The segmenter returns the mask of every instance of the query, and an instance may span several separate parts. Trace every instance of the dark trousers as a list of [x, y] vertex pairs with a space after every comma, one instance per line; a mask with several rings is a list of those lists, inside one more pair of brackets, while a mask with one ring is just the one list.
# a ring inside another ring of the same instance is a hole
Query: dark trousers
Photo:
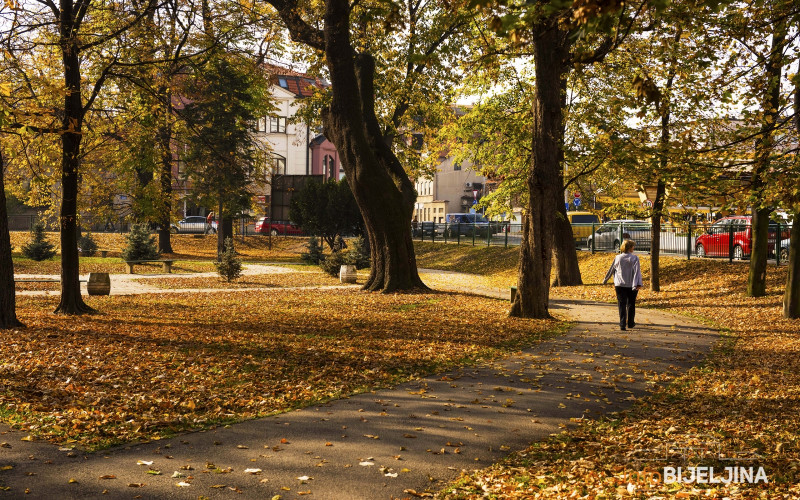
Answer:
[[620, 327], [633, 326], [635, 323], [635, 301], [639, 291], [633, 288], [625, 287], [615, 286], [616, 294], [618, 303]]

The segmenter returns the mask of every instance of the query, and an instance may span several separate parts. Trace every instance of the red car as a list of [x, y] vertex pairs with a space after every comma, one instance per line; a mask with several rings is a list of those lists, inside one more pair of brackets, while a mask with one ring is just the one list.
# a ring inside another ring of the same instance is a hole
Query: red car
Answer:
[[[719, 219], [706, 229], [705, 233], [696, 238], [695, 249], [697, 257], [728, 257], [732, 247], [732, 255], [734, 260], [741, 260], [749, 256], [752, 250], [752, 216], [730, 216]], [[769, 226], [768, 246], [770, 254], [774, 253], [775, 244], [778, 227], [777, 223], [770, 221]], [[784, 230], [781, 231], [781, 239], [789, 239], [789, 226], [783, 226]], [[733, 239], [731, 246], [731, 235]]]
[[255, 225], [255, 232], [258, 234], [271, 234], [272, 236], [285, 235], [302, 235], [304, 234], [301, 228], [292, 222], [280, 221], [271, 222], [266, 216], [258, 220]]

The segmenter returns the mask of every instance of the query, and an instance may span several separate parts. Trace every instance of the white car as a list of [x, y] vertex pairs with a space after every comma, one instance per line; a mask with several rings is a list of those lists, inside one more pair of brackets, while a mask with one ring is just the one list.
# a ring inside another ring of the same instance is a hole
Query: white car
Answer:
[[182, 233], [205, 234], [216, 234], [218, 225], [216, 221], [211, 222], [211, 224], [207, 224], [205, 216], [189, 216], [184, 219], [171, 226], [171, 231], [173, 234]]
[[591, 249], [594, 243], [594, 249], [600, 251], [619, 251], [620, 244], [625, 239], [632, 239], [636, 244], [636, 250], [643, 251], [649, 251], [651, 240], [651, 226], [647, 221], [637, 220], [613, 220], [605, 223], [595, 230], [595, 232], [587, 238], [587, 248]]

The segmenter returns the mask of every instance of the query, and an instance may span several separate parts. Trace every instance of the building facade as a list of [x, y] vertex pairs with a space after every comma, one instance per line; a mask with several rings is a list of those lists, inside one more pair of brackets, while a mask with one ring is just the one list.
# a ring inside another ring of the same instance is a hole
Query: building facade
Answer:
[[468, 213], [486, 192], [487, 186], [487, 180], [473, 169], [471, 163], [456, 163], [452, 157], [440, 157], [440, 163], [433, 177], [416, 179], [415, 186], [418, 195], [415, 205], [414, 217], [419, 221], [442, 223], [446, 222], [446, 213]]

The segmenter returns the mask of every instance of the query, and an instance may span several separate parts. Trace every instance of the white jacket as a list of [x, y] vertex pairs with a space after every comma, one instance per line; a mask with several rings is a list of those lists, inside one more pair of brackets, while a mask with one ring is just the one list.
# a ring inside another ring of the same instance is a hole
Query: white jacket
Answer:
[[625, 287], [629, 288], [642, 287], [643, 285], [639, 257], [629, 252], [625, 252], [616, 256], [603, 281], [604, 285], [613, 275], [615, 286]]

